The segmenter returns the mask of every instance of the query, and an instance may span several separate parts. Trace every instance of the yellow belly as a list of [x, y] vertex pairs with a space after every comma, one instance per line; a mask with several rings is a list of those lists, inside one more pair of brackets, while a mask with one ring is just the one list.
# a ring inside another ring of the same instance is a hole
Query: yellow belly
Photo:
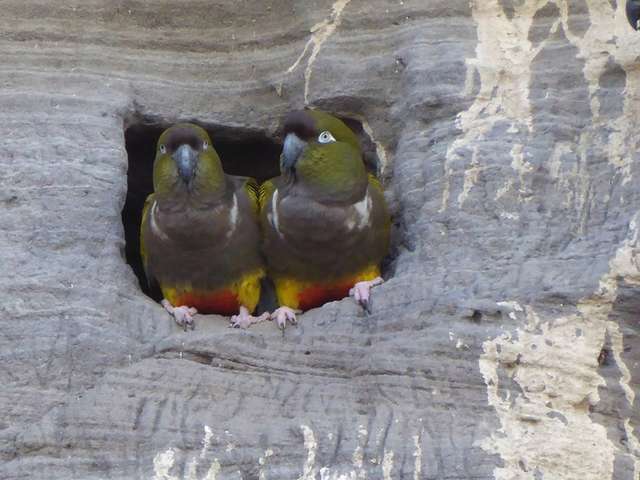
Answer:
[[254, 311], [259, 301], [261, 288], [260, 281], [265, 275], [264, 269], [257, 269], [242, 276], [236, 281], [222, 288], [209, 291], [195, 288], [190, 285], [171, 286], [161, 285], [163, 296], [174, 306], [184, 305], [196, 308], [201, 313], [214, 313], [224, 315], [230, 315], [238, 313], [240, 305], [246, 307], [250, 312]]
[[358, 282], [372, 280], [380, 276], [380, 270], [378, 265], [371, 265], [355, 274], [346, 276], [326, 282], [308, 281], [286, 276], [274, 277], [277, 298], [280, 305], [296, 309], [306, 310], [320, 306], [329, 301], [338, 300], [347, 296], [350, 289]]

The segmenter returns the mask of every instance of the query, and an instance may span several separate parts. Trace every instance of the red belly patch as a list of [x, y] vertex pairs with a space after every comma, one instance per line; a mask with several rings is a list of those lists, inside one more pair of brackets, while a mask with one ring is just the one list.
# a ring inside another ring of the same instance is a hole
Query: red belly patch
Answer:
[[352, 280], [333, 285], [329, 284], [317, 284], [305, 289], [298, 294], [299, 304], [300, 309], [305, 311], [309, 309], [318, 307], [329, 301], [339, 300], [348, 296], [350, 290], [356, 282]]
[[178, 295], [175, 305], [184, 305], [196, 308], [199, 313], [218, 314], [228, 316], [237, 314], [239, 310], [239, 305], [236, 294], [229, 290], [224, 290], [206, 294], [202, 293], [186, 292]]

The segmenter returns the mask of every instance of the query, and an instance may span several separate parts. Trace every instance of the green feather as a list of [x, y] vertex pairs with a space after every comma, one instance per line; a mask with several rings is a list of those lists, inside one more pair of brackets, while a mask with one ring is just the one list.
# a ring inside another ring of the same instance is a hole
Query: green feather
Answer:
[[257, 182], [254, 178], [247, 177], [245, 182], [243, 186], [245, 191], [246, 192], [251, 206], [256, 219], [260, 211], [259, 194], [260, 196], [260, 188]]
[[361, 152], [361, 147], [358, 138], [352, 130], [341, 120], [325, 112], [317, 110], [308, 110], [307, 113], [314, 119], [317, 132], [330, 131], [331, 133], [338, 142], [344, 142], [350, 145], [359, 152]]
[[313, 193], [323, 197], [330, 197], [336, 200], [340, 200], [346, 197], [350, 197], [357, 192], [362, 192], [367, 182], [367, 173], [359, 151], [355, 150], [349, 143], [339, 142], [324, 144], [311, 143], [298, 161], [296, 167], [296, 173], [301, 184], [310, 189]]
[[263, 213], [268, 201], [273, 195], [273, 194], [276, 189], [276, 187], [274, 183], [274, 179], [271, 179], [264, 182], [260, 185], [258, 193], [258, 202], [261, 214]]
[[182, 122], [164, 131], [157, 143], [153, 174], [154, 192], [159, 193], [169, 192], [176, 193], [186, 189], [183, 183], [179, 179], [177, 168], [167, 144], [171, 137], [171, 133], [179, 129], [188, 131], [196, 136], [202, 142], [207, 142], [208, 148], [200, 151], [198, 155], [197, 171], [192, 189], [193, 193], [198, 194], [223, 193], [225, 185], [224, 174], [219, 156], [214, 148], [207, 132], [197, 125]]
[[337, 201], [341, 201], [364, 193], [367, 183], [367, 172], [362, 158], [362, 154], [357, 136], [339, 119], [321, 111], [307, 111], [314, 119], [317, 134], [328, 130], [337, 141], [323, 144], [314, 139], [309, 141], [306, 149], [299, 159], [296, 165], [296, 176], [301, 185], [310, 190], [314, 197]]

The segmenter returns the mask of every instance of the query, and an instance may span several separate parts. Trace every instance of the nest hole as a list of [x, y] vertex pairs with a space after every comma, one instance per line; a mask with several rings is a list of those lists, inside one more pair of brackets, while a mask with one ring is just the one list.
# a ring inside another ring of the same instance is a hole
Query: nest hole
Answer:
[[[144, 203], [147, 196], [153, 192], [153, 166], [158, 138], [165, 129], [170, 127], [173, 123], [145, 118], [136, 117], [127, 121], [124, 130], [125, 146], [128, 158], [127, 185], [127, 193], [122, 215], [125, 238], [125, 259], [138, 279], [141, 290], [157, 302], [163, 298], [158, 286], [147, 281], [140, 254], [140, 227]], [[261, 182], [279, 175], [279, 158], [282, 148], [282, 139], [278, 132], [273, 138], [260, 131], [223, 126], [210, 126], [194, 121], [209, 133], [214, 147], [219, 155], [225, 172], [232, 175], [249, 176]], [[368, 136], [359, 121], [348, 118], [340, 117], [359, 137], [362, 145], [364, 162], [368, 170], [377, 174], [379, 170], [379, 163], [374, 142]], [[262, 298], [258, 311], [272, 307], [273, 299]], [[266, 296], [274, 296], [271, 285], [263, 285], [263, 291]], [[383, 263], [383, 270], [387, 269], [389, 259]]]

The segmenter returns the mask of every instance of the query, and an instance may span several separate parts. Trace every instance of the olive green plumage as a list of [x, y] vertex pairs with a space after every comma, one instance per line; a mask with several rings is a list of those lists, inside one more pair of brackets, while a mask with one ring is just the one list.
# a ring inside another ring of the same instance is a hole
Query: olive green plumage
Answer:
[[[176, 125], [164, 131], [159, 138], [157, 144], [156, 158], [154, 162], [153, 175], [154, 194], [179, 194], [191, 193], [196, 197], [210, 194], [215, 195], [224, 192], [225, 177], [218, 154], [212, 145], [208, 133], [197, 125], [184, 123]], [[198, 153], [195, 169], [197, 174], [190, 178], [181, 180], [180, 170], [172, 154], [176, 152], [182, 145], [187, 145]]]
[[263, 246], [270, 274], [273, 278], [280, 304], [294, 308], [309, 309], [329, 299], [342, 298], [354, 283], [373, 279], [380, 275], [380, 264], [389, 249], [390, 220], [380, 183], [366, 170], [357, 136], [345, 123], [333, 116], [321, 111], [309, 110], [289, 113], [284, 124], [285, 142], [281, 159], [281, 176], [264, 183], [260, 191], [261, 212], [260, 216], [264, 237]]
[[[305, 150], [297, 159], [294, 169], [296, 184], [317, 200], [335, 201], [350, 199], [361, 194], [367, 183], [367, 173], [363, 162], [358, 138], [342, 121], [326, 113], [319, 111], [306, 111], [292, 114], [286, 122], [291, 131], [295, 136], [297, 130], [300, 136], [306, 136], [307, 140], [311, 140]], [[315, 138], [323, 132], [330, 132], [336, 141], [322, 144]], [[290, 173], [286, 166], [281, 165], [281, 169], [286, 176]], [[309, 118], [314, 122], [312, 128]]]
[[259, 252], [260, 236], [258, 222], [257, 186], [254, 179], [227, 175], [223, 172], [220, 160], [206, 131], [196, 125], [183, 123], [174, 126], [163, 132], [158, 141], [153, 176], [154, 192], [146, 201], [141, 227], [141, 254], [148, 279], [157, 281], [165, 297], [172, 305], [185, 305], [197, 308], [201, 312], [228, 314], [236, 313], [241, 305], [253, 312], [257, 303], [260, 290], [259, 280], [264, 274], [264, 267]]

